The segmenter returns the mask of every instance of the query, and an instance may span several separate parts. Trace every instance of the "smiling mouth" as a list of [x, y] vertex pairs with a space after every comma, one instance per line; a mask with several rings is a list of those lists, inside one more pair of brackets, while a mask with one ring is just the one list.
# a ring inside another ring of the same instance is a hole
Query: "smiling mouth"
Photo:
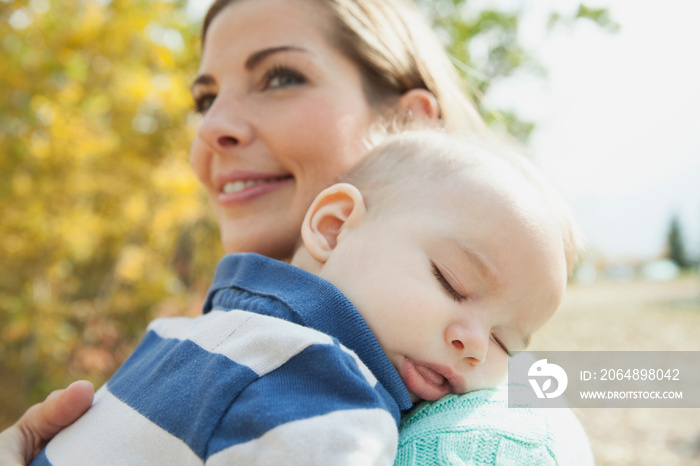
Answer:
[[249, 188], [263, 184], [273, 183], [287, 180], [293, 178], [290, 176], [283, 176], [281, 177], [270, 178], [262, 179], [255, 179], [234, 181], [225, 183], [221, 189], [222, 194], [230, 194], [237, 193]]

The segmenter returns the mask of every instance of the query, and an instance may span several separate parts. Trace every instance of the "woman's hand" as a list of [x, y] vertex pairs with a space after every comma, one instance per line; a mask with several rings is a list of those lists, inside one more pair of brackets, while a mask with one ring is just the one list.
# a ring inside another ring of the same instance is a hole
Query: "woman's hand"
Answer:
[[31, 462], [51, 438], [65, 427], [73, 423], [86, 412], [91, 405], [94, 394], [94, 388], [90, 382], [84, 381], [78, 381], [71, 384], [65, 389], [52, 392], [44, 401], [29, 408], [19, 420], [12, 426], [0, 432], [0, 465], [25, 465]]

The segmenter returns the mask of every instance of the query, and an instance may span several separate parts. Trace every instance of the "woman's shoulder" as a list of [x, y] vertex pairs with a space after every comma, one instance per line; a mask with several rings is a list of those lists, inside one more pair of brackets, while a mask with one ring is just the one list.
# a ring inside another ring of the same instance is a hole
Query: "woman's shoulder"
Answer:
[[403, 418], [400, 428], [400, 437], [396, 464], [459, 464], [482, 465], [515, 464], [520, 465], [590, 465], [594, 464], [588, 440], [580, 423], [572, 411], [566, 408], [533, 409], [508, 407], [508, 385], [504, 384], [494, 389], [474, 391], [463, 395], [449, 395], [435, 402], [423, 402]]

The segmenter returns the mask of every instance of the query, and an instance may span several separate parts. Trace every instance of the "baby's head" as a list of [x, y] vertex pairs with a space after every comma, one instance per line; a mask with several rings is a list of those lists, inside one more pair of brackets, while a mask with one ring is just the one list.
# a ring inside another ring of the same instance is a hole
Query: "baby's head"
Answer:
[[496, 385], [506, 376], [508, 352], [524, 350], [533, 332], [540, 328], [560, 306], [569, 272], [580, 248], [578, 229], [565, 203], [529, 161], [500, 144], [423, 131], [405, 133], [387, 138], [339, 182], [323, 191], [314, 201], [302, 223], [302, 246], [292, 262], [336, 285], [354, 303], [403, 379], [413, 399], [435, 400], [449, 393], [460, 393]]

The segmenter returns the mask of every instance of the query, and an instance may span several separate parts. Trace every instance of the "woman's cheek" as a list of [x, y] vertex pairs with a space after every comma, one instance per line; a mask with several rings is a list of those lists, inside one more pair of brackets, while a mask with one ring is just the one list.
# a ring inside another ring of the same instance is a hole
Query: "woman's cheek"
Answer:
[[204, 153], [203, 144], [196, 139], [195, 139], [191, 145], [190, 154], [190, 164], [195, 175], [200, 183], [206, 187], [207, 187], [207, 159]]

